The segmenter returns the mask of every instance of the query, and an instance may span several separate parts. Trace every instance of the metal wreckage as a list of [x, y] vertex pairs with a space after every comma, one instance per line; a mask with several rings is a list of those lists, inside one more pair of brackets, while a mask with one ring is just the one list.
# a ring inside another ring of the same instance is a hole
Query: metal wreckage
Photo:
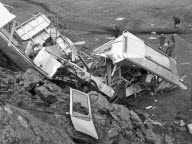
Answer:
[[90, 56], [76, 49], [74, 43], [68, 38], [60, 33], [51, 20], [47, 16], [42, 13], [35, 14], [27, 21], [19, 25], [14, 18], [17, 17], [10, 12], [11, 7], [9, 7], [0, 3], [0, 41], [1, 45], [0, 49], [8, 56], [24, 71], [31, 67], [37, 70], [48, 79], [63, 81], [72, 85], [70, 92], [70, 115], [75, 128], [79, 131], [98, 139], [98, 137], [92, 118], [90, 99], [87, 92], [94, 90], [101, 93], [111, 100], [121, 99], [123, 97], [127, 97], [138, 94], [147, 89], [152, 95], [160, 91], [167, 91], [177, 87], [185, 89], [188, 88], [181, 83], [177, 74], [176, 61], [157, 49], [147, 44], [142, 40], [125, 30], [122, 35], [116, 39], [112, 40], [96, 49], [92, 52]]

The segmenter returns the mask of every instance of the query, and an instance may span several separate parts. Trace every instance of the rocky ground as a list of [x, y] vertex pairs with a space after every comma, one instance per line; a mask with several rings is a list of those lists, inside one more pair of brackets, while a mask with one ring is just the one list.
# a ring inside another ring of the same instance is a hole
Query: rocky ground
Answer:
[[[192, 144], [192, 137], [185, 125], [192, 123], [192, 101], [191, 97], [192, 73], [192, 49], [191, 30], [192, 20], [191, 13], [192, 4], [191, 0], [163, 0], [131, 0], [127, 1], [123, 0], [104, 0], [91, 1], [83, 0], [79, 1], [73, 0], [54, 0], [56, 1], [48, 0], [2, 0], [3, 3], [13, 6], [13, 13], [16, 14], [18, 21], [22, 22], [28, 19], [33, 13], [41, 11], [47, 14], [54, 14], [59, 15], [59, 24], [67, 23], [66, 28], [61, 31], [75, 42], [80, 41], [85, 41], [85, 45], [76, 47], [88, 53], [94, 49], [108, 41], [108, 37], [113, 37], [112, 26], [115, 24], [119, 25], [122, 31], [126, 29], [132, 32], [150, 44], [156, 47], [158, 43], [159, 34], [164, 33], [167, 38], [173, 33], [177, 33], [176, 37], [176, 47], [172, 57], [177, 60], [178, 74], [180, 77], [185, 76], [183, 83], [190, 89], [186, 90], [177, 89], [167, 93], [163, 93], [153, 96], [146, 94], [130, 99], [131, 107], [127, 107], [116, 104], [111, 104], [101, 94], [96, 102], [92, 97], [93, 102], [92, 106], [94, 122], [101, 141], [96, 141], [88, 136], [81, 133], [76, 132], [70, 120], [70, 116], [65, 113], [69, 111], [69, 90], [67, 87], [63, 89], [53, 83], [43, 79], [39, 74], [30, 70], [24, 73], [14, 72], [19, 70], [1, 51], [0, 54], [1, 67], [0, 71], [1, 85], [0, 89], [1, 95], [1, 124], [0, 143], [96, 143], [131, 143], [135, 144], [144, 143], [148, 144], [152, 143], [185, 144]], [[182, 20], [180, 29], [173, 28], [173, 15], [178, 15]], [[124, 17], [125, 19], [121, 21], [114, 21], [119, 17]], [[150, 34], [153, 30], [157, 34]], [[148, 39], [153, 36], [157, 39]], [[148, 109], [148, 105], [153, 107]]]
[[49, 144], [64, 143], [68, 144], [71, 143], [91, 143], [116, 144], [114, 143], [123, 144], [165, 144], [173, 144], [178, 136], [173, 134], [180, 132], [183, 133], [187, 131], [185, 122], [179, 118], [173, 122], [165, 122], [165, 123], [152, 120], [150, 114], [140, 109], [132, 110], [122, 105], [116, 104], [110, 104], [108, 100], [103, 96], [95, 92], [90, 92], [91, 105], [94, 123], [100, 140], [97, 141], [90, 137], [75, 130], [68, 114], [69, 110], [69, 88], [61, 88], [55, 84], [45, 79], [37, 72], [32, 69], [28, 69], [25, 73], [19, 72], [14, 72], [0, 67], [0, 107], [1, 105], [0, 111], [1, 115], [0, 122], [0, 141], [2, 144], [23, 143], [51, 143]]
[[23, 144], [30, 143], [38, 144], [41, 143], [59, 144], [60, 143], [64, 144], [77, 143], [88, 143], [92, 144], [94, 143], [113, 144], [117, 143], [122, 144], [141, 144], [143, 143], [160, 144], [164, 142], [168, 143], [172, 142], [172, 138], [167, 134], [166, 136], [155, 133], [153, 129], [156, 125], [162, 130], [163, 124], [151, 120], [148, 114], [138, 110], [136, 111], [131, 110], [122, 105], [116, 104], [110, 104], [108, 100], [103, 96], [95, 92], [90, 92], [91, 105], [94, 123], [99, 137], [100, 139], [97, 141], [89, 136], [76, 131], [73, 126], [69, 114], [69, 105], [70, 101], [69, 92], [69, 88], [63, 89], [51, 82], [45, 79], [37, 72], [32, 69], [28, 69], [25, 73], [17, 72], [12, 72], [6, 69], [0, 68], [0, 79], [1, 77], [0, 86], [0, 132], [0, 143], [5, 144], [19, 143]]

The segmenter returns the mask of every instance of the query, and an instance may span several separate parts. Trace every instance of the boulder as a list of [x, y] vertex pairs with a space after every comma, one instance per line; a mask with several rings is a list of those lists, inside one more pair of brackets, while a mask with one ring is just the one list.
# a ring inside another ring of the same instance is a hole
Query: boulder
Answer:
[[145, 133], [144, 131], [141, 132], [144, 132], [145, 140], [146, 144], [147, 143], [162, 144], [162, 137], [159, 135], [155, 133], [154, 133], [152, 129], [145, 129]]
[[165, 144], [174, 144], [171, 138], [171, 136], [170, 138], [167, 134], [165, 137]]
[[51, 104], [57, 101], [65, 101], [69, 102], [70, 97], [69, 94], [64, 93], [62, 89], [58, 86], [57, 85], [47, 81], [44, 81], [46, 82], [42, 85], [37, 87], [36, 86], [34, 90], [40, 97], [45, 103], [47, 105]]
[[130, 112], [130, 116], [133, 123], [137, 126], [142, 126], [143, 124], [142, 120], [141, 120], [137, 114], [132, 110]]
[[0, 114], [1, 112], [0, 119], [0, 143], [3, 144], [19, 143], [23, 144], [27, 143], [40, 144], [38, 143], [55, 144], [73, 144], [73, 142], [68, 135], [66, 131], [59, 129], [44, 122], [38, 119], [31, 115], [26, 111], [16, 107], [9, 104], [4, 105], [6, 106], [0, 107]]
[[36, 84], [43, 81], [43, 76], [38, 72], [33, 69], [29, 68], [31, 69], [27, 69], [27, 70], [23, 75], [22, 77], [24, 88], [29, 91], [29, 90], [33, 90], [31, 89], [35, 88]]
[[122, 105], [112, 104], [109, 111], [110, 111], [111, 116], [114, 118], [119, 125], [120, 128], [128, 130], [132, 130], [133, 128], [132, 121], [131, 123], [130, 116], [130, 112], [126, 107]]
[[108, 100], [102, 95], [101, 94], [94, 91], [92, 91], [88, 93], [90, 97], [91, 106], [93, 113], [98, 113], [98, 112], [102, 113], [102, 112], [106, 114], [109, 110], [110, 108], [110, 104]]

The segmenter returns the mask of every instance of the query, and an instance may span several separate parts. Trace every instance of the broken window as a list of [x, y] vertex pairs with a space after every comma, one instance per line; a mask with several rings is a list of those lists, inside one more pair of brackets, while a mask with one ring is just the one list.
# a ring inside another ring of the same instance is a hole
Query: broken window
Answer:
[[74, 89], [70, 89], [70, 114], [72, 122], [76, 130], [91, 136], [97, 139], [98, 139], [98, 136], [94, 125], [91, 111], [91, 107], [89, 95], [80, 91]]
[[80, 119], [89, 120], [90, 116], [89, 118], [89, 111], [88, 100], [87, 96], [86, 96], [83, 94], [76, 91], [72, 91], [73, 99], [72, 97], [73, 103], [73, 116], [80, 118]]

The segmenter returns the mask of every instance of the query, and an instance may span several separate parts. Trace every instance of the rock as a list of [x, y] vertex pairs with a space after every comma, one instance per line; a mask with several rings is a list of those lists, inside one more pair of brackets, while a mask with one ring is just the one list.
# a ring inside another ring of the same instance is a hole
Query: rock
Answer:
[[37, 87], [36, 86], [34, 90], [46, 104], [47, 105], [51, 104], [59, 100], [60, 101], [65, 101], [69, 102], [70, 97], [69, 95], [64, 93], [60, 87], [55, 84], [48, 82], [47, 82], [41, 86]]
[[1, 78], [1, 82], [2, 80], [5, 84], [9, 84], [9, 78]]
[[165, 144], [174, 144], [171, 138], [167, 135], [165, 137]]
[[[43, 77], [37, 72], [29, 68], [22, 77], [22, 73], [17, 77], [18, 81], [16, 86], [12, 85], [13, 93], [6, 96], [2, 96], [1, 98], [5, 98], [6, 101], [15, 105], [16, 106], [4, 107], [4, 114], [6, 111], [6, 116], [2, 119], [2, 113], [0, 109], [0, 141], [2, 136], [1, 131], [1, 122], [5, 125], [9, 125], [11, 119], [13, 124], [6, 128], [10, 131], [10, 136], [6, 136], [5, 142], [9, 143], [13, 142], [22, 143], [24, 138], [28, 143], [63, 143], [72, 143], [72, 141], [79, 143], [89, 143], [93, 144], [100, 143], [112, 144], [116, 143], [121, 144], [144, 144], [144, 142], [156, 142], [155, 138], [159, 137], [150, 129], [146, 129], [142, 122], [146, 119], [142, 112], [138, 114], [133, 111], [129, 111], [125, 106], [116, 104], [110, 104], [108, 100], [101, 94], [94, 92], [90, 92], [90, 98], [93, 121], [100, 140], [98, 141], [91, 137], [75, 130], [70, 118], [70, 115], [68, 115], [70, 102], [69, 88], [63, 89], [51, 82], [43, 79]], [[0, 101], [0, 105], [5, 105], [5, 104]], [[64, 138], [67, 141], [63, 142]], [[33, 142], [30, 140], [33, 139]]]
[[141, 131], [137, 128], [136, 133], [136, 134], [144, 143], [145, 139]]
[[190, 133], [192, 134], [192, 124], [188, 124], [187, 127]]
[[51, 104], [55, 102], [56, 102], [56, 94], [52, 92], [50, 92], [50, 91], [45, 88], [47, 87], [41, 86], [40, 87], [36, 87], [35, 90], [35, 91], [45, 103], [47, 105]]
[[119, 143], [119, 134], [118, 129], [114, 128], [112, 128], [108, 130], [106, 135], [105, 138], [102, 139], [103, 142], [109, 144]]
[[141, 120], [144, 121], [148, 119], [150, 115], [144, 111], [140, 110], [135, 110], [135, 111]]
[[143, 114], [145, 117], [145, 119], [148, 119], [150, 115], [147, 113], [143, 113]]
[[182, 127], [185, 126], [185, 123], [182, 119], [180, 122], [180, 126]]
[[[59, 129], [44, 122], [43, 122], [31, 115], [27, 112], [26, 111], [11, 105], [7, 104], [2, 108], [0, 108], [0, 114], [1, 112], [0, 119], [0, 143], [4, 144], [19, 143], [32, 143], [36, 144], [40, 143], [55, 144], [73, 144], [73, 142], [68, 135], [66, 131], [62, 130]], [[8, 109], [9, 111], [5, 110]]]
[[36, 105], [32, 99], [31, 100], [32, 95], [30, 93], [24, 92], [15, 91], [15, 93], [14, 91], [15, 95], [12, 95], [9, 99], [10, 102], [16, 106], [21, 107], [19, 108], [31, 109], [35, 107], [36, 107]]
[[162, 140], [161, 136], [155, 133], [154, 133], [152, 129], [146, 129], [145, 132], [145, 137], [146, 143], [162, 144]]
[[163, 126], [163, 124], [157, 121], [152, 120], [152, 119], [149, 118], [146, 120], [154, 125], [157, 125], [161, 127]]
[[91, 107], [92, 111], [92, 115], [94, 120], [94, 124], [98, 134], [99, 138], [103, 140], [101, 141], [104, 141], [104, 143], [112, 143], [116, 141], [116, 138], [111, 138], [109, 133], [108, 132], [109, 129], [117, 129], [113, 127], [111, 127], [110, 120], [110, 119], [107, 114], [109, 113], [110, 105], [110, 104], [106, 98], [102, 95], [99, 93], [92, 91], [88, 93], [90, 96]]
[[92, 115], [95, 120], [94, 121], [96, 124], [102, 127], [105, 127], [107, 123], [107, 116], [105, 115], [101, 115], [93, 113]]
[[123, 129], [132, 130], [133, 128], [132, 122], [131, 122], [130, 118], [130, 114], [129, 110], [125, 107], [121, 105], [113, 104], [112, 104], [109, 111], [110, 111], [110, 113], [114, 119], [118, 122], [120, 127]]
[[26, 88], [26, 90], [33, 90], [31, 89], [35, 88], [36, 84], [43, 81], [43, 76], [39, 73], [36, 71], [32, 69], [27, 69], [27, 70], [23, 75], [22, 79], [24, 84], [24, 88]]
[[116, 128], [110, 128], [112, 129], [108, 130], [108, 135], [110, 138], [118, 136], [118, 129]]
[[182, 127], [186, 125], [184, 121], [182, 120], [178, 120], [180, 121], [174, 121], [174, 124], [178, 125]]
[[22, 82], [21, 80], [18, 84], [21, 86], [25, 85], [24, 84], [23, 80]]
[[17, 73], [15, 76], [16, 82], [18, 83], [23, 80], [22, 79], [23, 74], [21, 73]]
[[101, 112], [102, 114], [102, 112], [105, 113], [110, 109], [110, 104], [108, 100], [103, 96], [99, 93], [92, 91], [88, 93], [90, 96], [90, 100], [91, 104], [92, 112], [95, 113]]
[[2, 83], [7, 85], [9, 84], [13, 84], [17, 81], [16, 80], [15, 78], [16, 72], [15, 73], [5, 69], [1, 68], [0, 69], [0, 82], [2, 82]]
[[143, 125], [142, 121], [141, 120], [137, 114], [133, 111], [131, 109], [130, 114], [130, 115], [132, 122], [136, 124], [137, 125], [141, 125], [139, 126]]
[[13, 72], [7, 69], [0, 67], [0, 77], [5, 78], [14, 78], [14, 77], [17, 73], [18, 72]]
[[187, 128], [185, 127], [180, 127], [179, 129], [182, 131], [187, 131]]
[[135, 141], [130, 144], [144, 144], [146, 143], [142, 142], [142, 140], [138, 138], [137, 138], [134, 140]]

